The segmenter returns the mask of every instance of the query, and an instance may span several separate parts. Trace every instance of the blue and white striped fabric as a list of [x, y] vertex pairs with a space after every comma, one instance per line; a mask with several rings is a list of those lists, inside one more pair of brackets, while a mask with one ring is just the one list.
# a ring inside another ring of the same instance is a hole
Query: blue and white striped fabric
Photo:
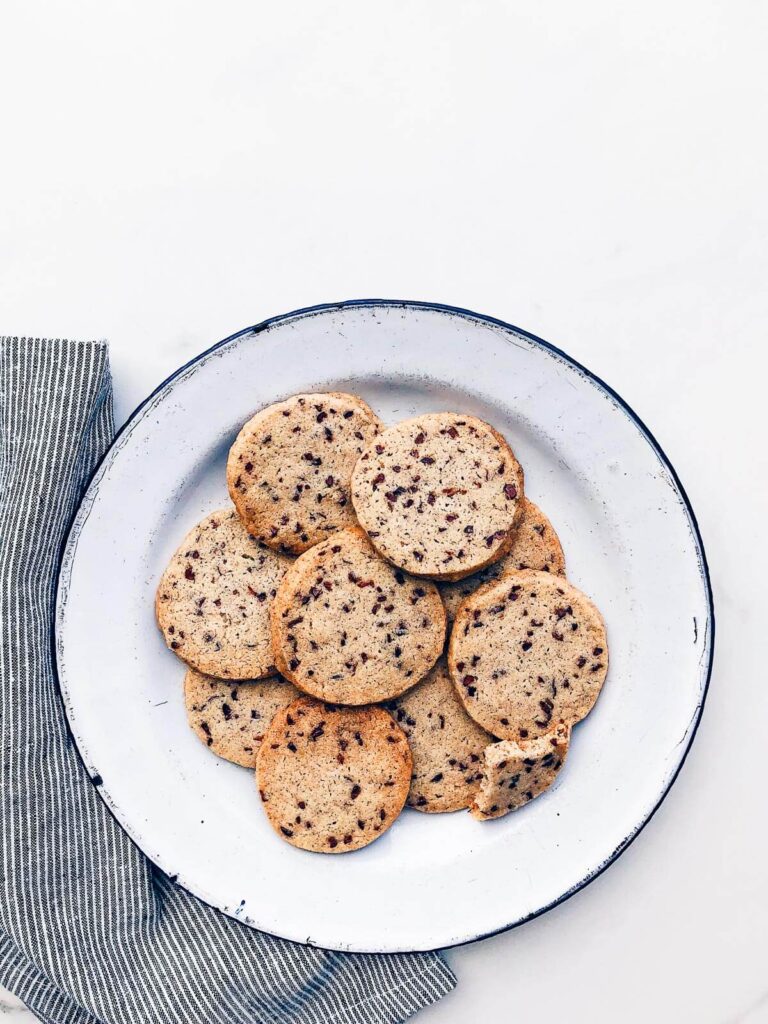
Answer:
[[0, 798], [2, 810], [2, 884], [0, 888], [0, 983], [14, 991], [42, 1021], [52, 1024], [264, 1024], [275, 1021], [302, 1024], [395, 1024], [447, 993], [456, 981], [437, 954], [345, 955], [299, 946], [252, 930], [211, 909], [174, 884], [147, 861], [115, 823], [85, 773], [69, 735], [56, 682], [51, 631], [58, 564], [67, 528], [90, 474], [113, 436], [112, 393], [107, 349], [104, 344], [7, 338], [0, 340], [0, 726]]

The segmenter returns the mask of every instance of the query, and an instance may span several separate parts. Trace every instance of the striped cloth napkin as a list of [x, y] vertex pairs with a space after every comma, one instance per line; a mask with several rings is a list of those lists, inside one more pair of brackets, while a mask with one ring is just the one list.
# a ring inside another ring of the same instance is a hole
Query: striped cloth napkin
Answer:
[[106, 344], [7, 338], [0, 341], [0, 668], [2, 883], [0, 887], [0, 982], [19, 996], [42, 1021], [52, 1024], [276, 1024], [396, 1024], [452, 989], [455, 978], [437, 954], [344, 955], [294, 944], [252, 930], [212, 909], [172, 883], [136, 849], [111, 816], [82, 768], [67, 727], [55, 677], [52, 623], [58, 565], [68, 526], [92, 471], [113, 437], [112, 390]]

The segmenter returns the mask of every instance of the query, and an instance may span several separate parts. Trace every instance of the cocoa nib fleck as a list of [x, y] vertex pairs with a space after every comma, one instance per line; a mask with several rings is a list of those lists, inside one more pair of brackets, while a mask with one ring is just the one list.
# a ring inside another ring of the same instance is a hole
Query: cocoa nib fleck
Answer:
[[194, 581], [196, 577], [195, 573], [191, 566], [187, 566], [184, 574], [186, 579], [190, 581]]
[[295, 833], [290, 829], [284, 826], [281, 826], [281, 832], [287, 837], [292, 837]]
[[352, 800], [357, 799], [361, 792], [361, 788], [357, 783], [352, 787], [350, 795]]
[[490, 548], [494, 543], [496, 541], [504, 537], [506, 531], [500, 530], [488, 536], [486, 536], [485, 540], [486, 546]]
[[324, 728], [325, 722], [321, 721], [310, 733], [310, 740], [315, 741], [321, 737], [324, 733]]
[[436, 783], [440, 782], [443, 778], [443, 774], [442, 772], [438, 772], [432, 777], [430, 781], [434, 783]]

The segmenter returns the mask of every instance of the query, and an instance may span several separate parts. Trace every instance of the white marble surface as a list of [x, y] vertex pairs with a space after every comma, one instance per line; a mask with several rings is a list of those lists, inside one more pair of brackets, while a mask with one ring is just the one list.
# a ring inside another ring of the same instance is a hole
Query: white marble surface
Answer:
[[[0, 71], [4, 160], [0, 162], [0, 329], [8, 332], [110, 339], [120, 418], [173, 368], [211, 342], [264, 316], [320, 301], [372, 295], [433, 299], [463, 305], [512, 321], [560, 345], [612, 384], [651, 426], [678, 470], [697, 511], [712, 568], [718, 615], [716, 666], [706, 712], [692, 753], [670, 796], [642, 836], [606, 874], [565, 905], [521, 929], [448, 954], [460, 980], [456, 992], [420, 1016], [424, 1024], [458, 1024], [493, 1013], [539, 1021], [726, 1024], [768, 1022], [768, 829], [765, 812], [763, 730], [768, 710], [764, 639], [765, 520], [768, 504], [764, 381], [768, 370], [768, 146], [766, 142], [768, 5], [750, 0], [651, 0], [641, 5], [555, 1], [538, 5], [492, 0], [394, 0], [385, 7], [334, 0], [321, 4], [82, 2], [56, 7], [6, 0]], [[31, 1020], [5, 997], [0, 1016]]]
[[19, 1021], [26, 1022], [29, 1024], [37, 1019], [23, 1003], [11, 993], [4, 989], [0, 985], [0, 1019], [10, 1021], [8, 1022]]

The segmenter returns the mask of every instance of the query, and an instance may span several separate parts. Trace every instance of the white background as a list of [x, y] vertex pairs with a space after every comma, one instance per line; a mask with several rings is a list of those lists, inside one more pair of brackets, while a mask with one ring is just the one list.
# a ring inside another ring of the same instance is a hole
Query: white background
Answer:
[[647, 0], [642, 4], [428, 0], [288, 2], [75, 2], [64, 5], [3, 0], [0, 17], [0, 330], [9, 333], [110, 339], [119, 421], [170, 371], [210, 343], [264, 317], [317, 302], [367, 296], [429, 299], [461, 305], [506, 319], [559, 345], [614, 386], [648, 423], [678, 470], [699, 518], [713, 573], [717, 614], [716, 666], [702, 728], [680, 778], [653, 822], [611, 870], [563, 906], [517, 931], [447, 954], [460, 980], [457, 991], [419, 1017], [420, 1024], [461, 1024], [491, 1014], [539, 1022], [768, 1022], [768, 829], [764, 778], [768, 693], [765, 618], [768, 404], [768, 5], [760, 0]]

